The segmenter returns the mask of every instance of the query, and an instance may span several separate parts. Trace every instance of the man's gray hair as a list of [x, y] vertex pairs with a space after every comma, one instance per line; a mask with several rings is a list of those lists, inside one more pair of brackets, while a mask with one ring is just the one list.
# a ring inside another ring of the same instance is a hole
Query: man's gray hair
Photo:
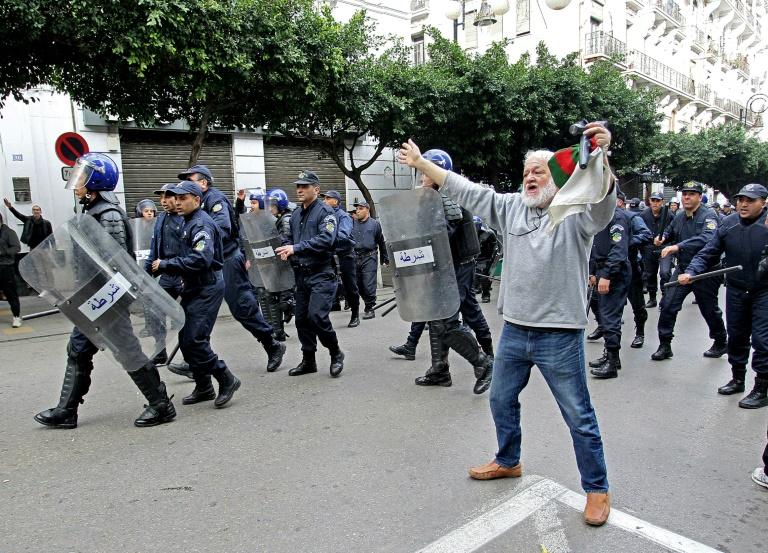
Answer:
[[525, 155], [524, 159], [524, 163], [528, 163], [530, 161], [536, 161], [541, 162], [545, 164], [554, 156], [554, 152], [547, 150], [529, 150]]

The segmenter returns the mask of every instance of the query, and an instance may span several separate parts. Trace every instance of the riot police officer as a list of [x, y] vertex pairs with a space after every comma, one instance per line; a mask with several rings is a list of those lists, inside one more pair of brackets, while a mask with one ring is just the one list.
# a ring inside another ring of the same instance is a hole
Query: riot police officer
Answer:
[[370, 216], [370, 207], [367, 201], [363, 200], [353, 204], [356, 210], [352, 234], [355, 245], [357, 287], [363, 299], [365, 306], [363, 319], [370, 319], [375, 317], [374, 307], [376, 303], [377, 270], [377, 256], [382, 266], [387, 266], [389, 261], [384, 238], [380, 223]]
[[690, 277], [707, 271], [712, 265], [717, 264], [724, 252], [726, 267], [741, 265], [743, 270], [727, 274], [726, 313], [728, 337], [728, 360], [731, 366], [732, 379], [717, 390], [725, 396], [745, 391], [746, 366], [749, 360], [750, 342], [754, 351], [752, 357], [752, 367], [756, 374], [753, 390], [738, 403], [741, 408], [758, 408], [768, 406], [768, 274], [760, 270], [761, 256], [768, 244], [768, 231], [765, 206], [768, 190], [760, 184], [747, 184], [734, 197], [738, 212], [726, 217], [714, 236], [690, 262], [683, 274], [679, 275], [678, 282], [682, 285], [690, 285]]
[[[646, 308], [652, 308], [657, 306], [658, 277], [661, 248], [649, 242], [642, 248], [643, 278], [649, 297]], [[650, 230], [654, 238], [662, 236], [664, 230], [671, 221], [669, 210], [662, 207], [663, 201], [663, 195], [657, 191], [650, 195], [650, 206], [643, 211], [640, 216]], [[668, 281], [662, 277], [661, 287]]]
[[596, 286], [599, 294], [598, 308], [595, 313], [605, 341], [604, 355], [588, 364], [594, 368], [590, 371], [593, 376], [603, 379], [616, 378], [621, 367], [619, 353], [621, 345], [621, 317], [626, 301], [632, 277], [629, 249], [632, 235], [631, 224], [631, 216], [618, 204], [613, 219], [594, 238], [589, 262], [590, 270], [590, 286]]
[[[114, 192], [119, 176], [117, 165], [110, 157], [100, 153], [88, 153], [78, 159], [67, 185], [67, 189], [73, 189], [83, 208], [83, 213], [95, 218], [113, 239], [133, 257], [130, 231], [127, 216], [119, 205], [119, 201]], [[67, 348], [67, 360], [64, 380], [58, 405], [35, 415], [35, 420], [43, 425], [60, 428], [73, 428], [77, 427], [78, 409], [90, 387], [94, 355], [100, 350], [76, 326], [71, 333]], [[123, 366], [149, 403], [134, 423], [138, 427], [153, 426], [173, 420], [177, 413], [166, 392], [166, 388], [154, 363], [148, 359], [141, 368]], [[122, 336], [126, 348], [142, 350], [129, 325]]]
[[[631, 270], [631, 278], [628, 290], [627, 299], [632, 307], [635, 326], [635, 335], [630, 347], [639, 348], [644, 345], [644, 332], [645, 324], [648, 318], [643, 292], [643, 284], [640, 251], [642, 247], [652, 242], [653, 236], [640, 215], [640, 202], [639, 198], [633, 198], [630, 203], [630, 209], [626, 211], [630, 224], [630, 240], [628, 254]], [[621, 199], [618, 203], [624, 203]]]
[[477, 271], [475, 277], [474, 293], [481, 292], [481, 303], [489, 303], [492, 284], [490, 274], [497, 261], [501, 250], [499, 241], [495, 231], [485, 225], [481, 218], [477, 216], [473, 216], [480, 244], [480, 253], [477, 259]]
[[198, 184], [203, 192], [201, 209], [210, 215], [219, 228], [223, 246], [224, 265], [222, 271], [225, 284], [224, 298], [234, 318], [260, 342], [268, 355], [267, 369], [270, 373], [279, 367], [286, 349], [285, 344], [276, 340], [273, 335], [273, 329], [265, 320], [261, 313], [254, 288], [248, 278], [244, 254], [241, 248], [238, 225], [233, 207], [224, 194], [213, 186], [214, 178], [208, 167], [204, 165], [196, 165], [178, 174], [180, 180], [189, 180]]
[[[174, 194], [178, 213], [184, 218], [183, 236], [179, 255], [173, 258], [155, 259], [151, 266], [153, 272], [181, 277], [183, 284], [181, 305], [185, 313], [185, 324], [179, 335], [180, 348], [190, 366], [196, 385], [192, 393], [181, 401], [185, 405], [214, 400], [214, 406], [218, 408], [229, 402], [241, 384], [240, 380], [232, 374], [223, 360], [219, 359], [210, 346], [210, 336], [223, 299], [225, 286], [222, 276], [223, 257], [220, 230], [209, 215], [201, 209], [203, 193], [200, 187], [192, 181], [183, 181], [165, 194]], [[211, 375], [219, 382], [218, 396], [212, 385]]]
[[[276, 217], [276, 226], [283, 245], [290, 243], [291, 237], [291, 229], [290, 225], [291, 215], [290, 202], [286, 192], [281, 189], [274, 189], [267, 195], [269, 196], [271, 213]], [[283, 323], [289, 323], [293, 317], [295, 303], [294, 294], [294, 290], [288, 290], [279, 293], [279, 306], [283, 316]]]
[[296, 326], [302, 349], [302, 360], [297, 367], [291, 369], [288, 375], [295, 376], [317, 372], [316, 353], [318, 339], [329, 351], [331, 359], [330, 375], [337, 378], [343, 370], [344, 354], [340, 349], [337, 337], [330, 320], [329, 315], [336, 292], [337, 285], [332, 266], [333, 252], [337, 234], [337, 222], [332, 208], [318, 198], [320, 185], [319, 177], [312, 171], [304, 170], [295, 182], [298, 198], [301, 204], [292, 214], [290, 243], [274, 250], [284, 261], [293, 256], [293, 264], [296, 281], [296, 301], [295, 310]]
[[[659, 348], [652, 356], [652, 360], [661, 360], [673, 357], [671, 346], [677, 314], [681, 310], [685, 297], [693, 291], [700, 311], [708, 326], [710, 337], [714, 341], [712, 347], [703, 353], [704, 357], [719, 358], [727, 352], [727, 335], [717, 297], [721, 279], [711, 278], [695, 282], [689, 285], [672, 287], [662, 298], [661, 311], [658, 322]], [[660, 239], [656, 238], [654, 242], [657, 246], [666, 245], [660, 254], [662, 259], [671, 254], [677, 254], [678, 264], [675, 276], [685, 272], [691, 260], [713, 237], [718, 227], [718, 220], [715, 212], [701, 203], [704, 187], [700, 182], [691, 181], [682, 186], [683, 209], [679, 211]]]
[[344, 296], [351, 309], [351, 316], [347, 327], [356, 327], [360, 325], [359, 312], [359, 299], [355, 250], [355, 241], [352, 235], [353, 227], [352, 217], [340, 207], [341, 196], [337, 190], [330, 190], [320, 196], [333, 210], [337, 223], [337, 235], [335, 247], [335, 254], [338, 260], [338, 269], [343, 289]]

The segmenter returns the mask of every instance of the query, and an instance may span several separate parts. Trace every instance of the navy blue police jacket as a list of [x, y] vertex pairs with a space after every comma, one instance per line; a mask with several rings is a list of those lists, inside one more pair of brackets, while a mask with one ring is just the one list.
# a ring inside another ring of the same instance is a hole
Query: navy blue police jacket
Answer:
[[685, 272], [693, 276], [707, 271], [719, 262], [721, 255], [725, 252], [725, 267], [741, 265], [744, 269], [726, 275], [728, 286], [752, 292], [768, 288], [768, 274], [758, 275], [758, 267], [763, 250], [768, 244], [768, 229], [765, 224], [766, 220], [766, 208], [756, 219], [749, 220], [742, 218], [736, 213], [726, 216], [721, 225], [710, 240], [689, 263]]
[[353, 227], [353, 221], [351, 216], [344, 210], [339, 207], [333, 208], [337, 223], [336, 252], [341, 254], [350, 253], [352, 249], [354, 249], [356, 245], [352, 235]]
[[380, 257], [380, 264], [389, 264], [388, 255], [386, 249], [386, 244], [380, 222], [369, 216], [365, 223], [355, 219], [352, 233], [356, 244], [356, 249], [366, 253], [379, 249]]
[[631, 221], [624, 209], [616, 208], [613, 218], [609, 224], [596, 234], [594, 238], [589, 262], [591, 275], [595, 275], [598, 279], [603, 278], [610, 280], [614, 280], [627, 277], [630, 272], [629, 251], [630, 241], [632, 236]]
[[220, 231], [218, 226], [208, 214], [200, 208], [184, 217], [185, 223], [183, 229], [179, 255], [171, 259], [165, 259], [160, 262], [159, 272], [176, 276], [181, 276], [186, 289], [213, 283], [215, 279], [214, 271], [220, 271], [223, 266], [223, 251]]
[[234, 254], [241, 249], [239, 237], [239, 230], [238, 221], [233, 208], [229, 200], [221, 191], [214, 187], [210, 187], [203, 193], [201, 207], [213, 220], [219, 228], [222, 244], [224, 257], [226, 258]]
[[664, 246], [677, 245], [680, 251], [676, 254], [680, 271], [684, 271], [695, 255], [712, 239], [719, 225], [717, 215], [712, 209], [700, 204], [696, 211], [689, 217], [683, 209], [679, 209], [672, 222], [664, 231]]
[[306, 209], [302, 204], [292, 213], [290, 222], [291, 228], [291, 238], [290, 242], [294, 247], [294, 265], [306, 270], [319, 269], [324, 269], [330, 266], [334, 251], [337, 234], [337, 221], [332, 208], [320, 200], [316, 199]]
[[[152, 237], [150, 245], [150, 252], [145, 264], [145, 270], [150, 274], [152, 274], [151, 266], [153, 261], [157, 259], [168, 259], [176, 257], [180, 255], [183, 230], [185, 221], [183, 217], [177, 214], [171, 214], [164, 212], [159, 214], [155, 223]], [[164, 287], [176, 285], [175, 279], [169, 275], [162, 275], [160, 281], [160, 285]]]

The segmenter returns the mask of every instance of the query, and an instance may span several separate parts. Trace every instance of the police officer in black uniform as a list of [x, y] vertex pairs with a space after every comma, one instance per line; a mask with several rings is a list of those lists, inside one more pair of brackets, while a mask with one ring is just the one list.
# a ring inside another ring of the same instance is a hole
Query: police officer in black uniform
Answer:
[[189, 180], [198, 184], [203, 192], [201, 209], [209, 215], [219, 227], [223, 248], [224, 263], [222, 271], [225, 284], [225, 300], [234, 318], [261, 343], [268, 355], [267, 371], [271, 372], [279, 368], [287, 345], [276, 340], [273, 335], [273, 329], [265, 320], [260, 310], [255, 290], [248, 277], [244, 254], [241, 247], [237, 219], [232, 205], [223, 193], [213, 186], [213, 175], [206, 165], [195, 165], [177, 175], [182, 180]]
[[639, 198], [633, 198], [626, 213], [629, 218], [631, 233], [628, 253], [631, 270], [631, 279], [629, 286], [627, 298], [632, 307], [635, 326], [635, 335], [630, 347], [635, 348], [641, 348], [644, 344], [644, 332], [645, 324], [648, 318], [643, 291], [643, 279], [640, 255], [642, 247], [653, 242], [653, 236], [641, 217], [640, 202]]
[[760, 263], [762, 255], [768, 245], [768, 231], [765, 207], [768, 189], [759, 184], [747, 184], [734, 196], [737, 212], [726, 217], [712, 239], [689, 263], [685, 272], [678, 277], [678, 282], [688, 285], [690, 277], [705, 272], [725, 254], [724, 267], [740, 265], [744, 268], [727, 276], [726, 299], [726, 313], [728, 337], [728, 359], [731, 366], [732, 378], [728, 383], [718, 389], [718, 393], [728, 395], [743, 392], [745, 388], [746, 367], [749, 360], [750, 342], [754, 351], [752, 357], [752, 367], [756, 374], [753, 390], [738, 403], [741, 408], [758, 408], [768, 406], [768, 272], [760, 271]]
[[[643, 270], [643, 278], [649, 297], [646, 308], [652, 308], [657, 306], [658, 277], [661, 248], [651, 242], [643, 246], [642, 252]], [[657, 191], [650, 195], [650, 206], [643, 211], [640, 216], [650, 230], [654, 238], [662, 236], [664, 229], [672, 220], [673, 214], [663, 208], [663, 195]], [[661, 286], [668, 282], [662, 275]]]
[[[283, 246], [289, 244], [292, 238], [290, 223], [292, 211], [290, 202], [286, 192], [281, 189], [274, 189], [268, 193], [271, 213], [276, 217], [276, 227]], [[279, 292], [279, 307], [283, 315], [283, 322], [288, 323], [292, 320], [294, 312], [295, 300], [294, 289]]]
[[[676, 286], [668, 290], [662, 299], [658, 327], [660, 344], [658, 349], [652, 356], [652, 360], [661, 360], [673, 357], [671, 346], [676, 319], [685, 299], [689, 293], [693, 292], [700, 311], [708, 326], [710, 338], [714, 340], [712, 347], [703, 353], [704, 357], [719, 358], [727, 352], [727, 335], [717, 297], [721, 279], [717, 278], [709, 278], [684, 286]], [[662, 260], [671, 254], [677, 254], [678, 266], [673, 277], [685, 272], [691, 260], [713, 237], [718, 227], [718, 219], [714, 211], [701, 203], [704, 187], [700, 182], [691, 181], [682, 186], [682, 195], [683, 209], [679, 210], [671, 224], [665, 230], [662, 239], [655, 238], [654, 244], [658, 246], [665, 245], [661, 253]]]
[[477, 216], [473, 216], [480, 244], [480, 253], [477, 259], [477, 265], [473, 293], [481, 292], [481, 303], [489, 303], [492, 284], [490, 276], [491, 271], [495, 265], [501, 251], [501, 246], [495, 231], [485, 225], [481, 218]]
[[337, 222], [333, 209], [318, 198], [320, 183], [318, 176], [310, 170], [304, 170], [295, 182], [298, 198], [301, 204], [291, 215], [291, 240], [289, 244], [276, 249], [276, 253], [284, 260], [292, 257], [296, 283], [296, 304], [295, 308], [296, 326], [302, 349], [302, 360], [299, 365], [289, 371], [289, 375], [294, 376], [317, 372], [316, 353], [318, 339], [329, 351], [331, 359], [330, 373], [334, 378], [340, 375], [344, 366], [344, 354], [341, 350], [329, 317], [337, 286], [336, 278], [332, 267], [332, 261], [337, 232]]
[[357, 261], [357, 287], [363, 299], [365, 307], [363, 319], [370, 319], [376, 317], [373, 309], [376, 304], [377, 274], [377, 256], [382, 266], [387, 266], [389, 262], [384, 236], [379, 222], [370, 216], [370, 205], [364, 200], [353, 204], [356, 209], [356, 216], [353, 223], [352, 237], [355, 243], [355, 253]]
[[626, 302], [632, 276], [629, 251], [632, 232], [630, 215], [618, 204], [614, 216], [610, 223], [594, 237], [590, 258], [590, 286], [595, 286], [599, 295], [598, 308], [595, 313], [605, 341], [604, 355], [588, 364], [594, 368], [590, 371], [593, 376], [600, 379], [616, 378], [621, 367], [619, 353], [621, 346], [621, 317]]
[[359, 299], [355, 250], [355, 241], [352, 235], [353, 229], [353, 218], [340, 206], [341, 196], [337, 190], [330, 190], [320, 196], [333, 210], [337, 223], [337, 235], [335, 247], [335, 254], [338, 260], [338, 268], [345, 298], [351, 309], [351, 317], [347, 327], [356, 327], [360, 325], [359, 312]]

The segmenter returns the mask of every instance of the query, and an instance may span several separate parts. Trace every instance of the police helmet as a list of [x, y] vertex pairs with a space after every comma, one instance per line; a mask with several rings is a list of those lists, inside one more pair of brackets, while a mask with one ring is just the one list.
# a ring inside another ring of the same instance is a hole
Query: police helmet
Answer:
[[478, 232], [481, 230], [483, 223], [482, 219], [478, 216], [477, 215], [473, 216], [473, 221]]
[[276, 205], [279, 211], [283, 211], [287, 209], [289, 205], [289, 199], [285, 191], [281, 189], [273, 189], [268, 195], [271, 204]]
[[119, 171], [115, 162], [107, 155], [100, 153], [88, 153], [78, 158], [67, 182], [65, 188], [71, 190], [84, 187], [88, 190], [95, 191], [112, 191], [116, 188], [119, 177]]
[[143, 217], [143, 210], [147, 208], [151, 208], [155, 215], [157, 214], [157, 207], [155, 203], [150, 199], [144, 199], [139, 201], [135, 209], [135, 213], [136, 217]]
[[258, 205], [260, 210], [264, 210], [265, 209], [266, 201], [265, 203], [266, 195], [257, 193], [253, 193], [249, 195], [249, 199], [251, 202], [256, 201]]
[[448, 153], [442, 150], [438, 149], [432, 149], [423, 153], [422, 157], [427, 160], [439, 166], [448, 171], [452, 171], [452, 160]]

